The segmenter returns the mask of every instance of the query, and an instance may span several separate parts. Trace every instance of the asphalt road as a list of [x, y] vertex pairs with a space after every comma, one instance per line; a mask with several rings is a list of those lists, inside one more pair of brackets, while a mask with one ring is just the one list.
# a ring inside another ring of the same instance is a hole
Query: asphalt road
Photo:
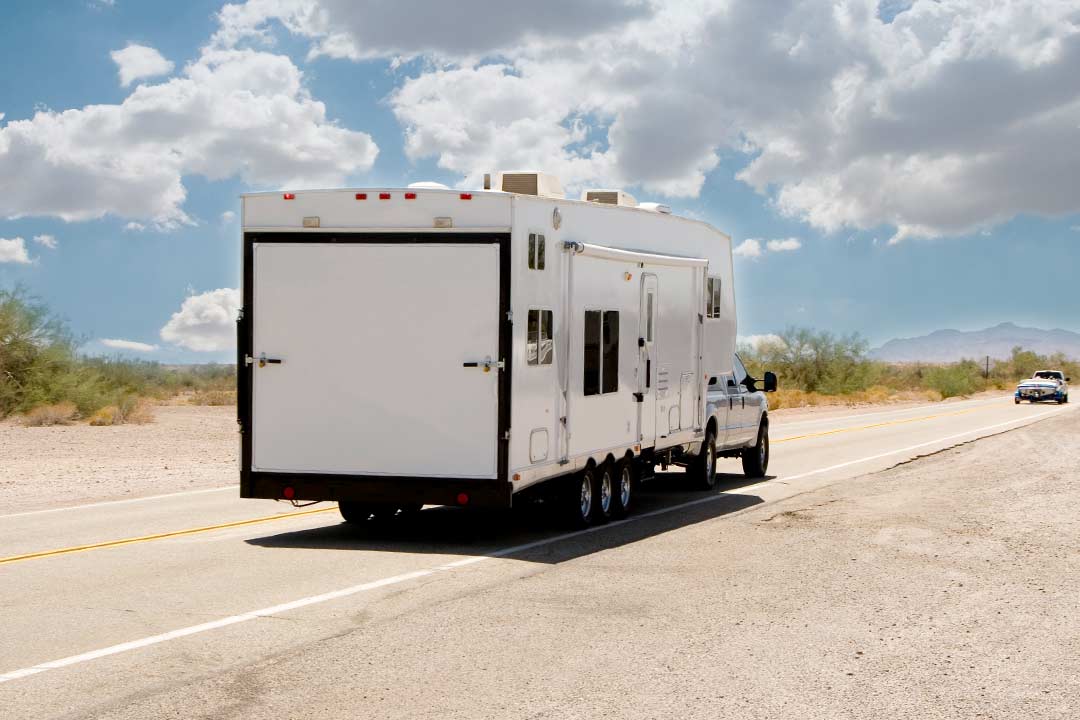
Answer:
[[[664, 707], [682, 708], [672, 717], [717, 717], [739, 705], [723, 692], [725, 682], [744, 671], [737, 667], [702, 667], [698, 695], [664, 699], [664, 675], [693, 673], [679, 657], [708, 657], [723, 637], [657, 634], [658, 624], [668, 623], [662, 589], [673, 569], [679, 570], [678, 604], [706, 614], [725, 613], [725, 589], [755, 586], [759, 567], [704, 559], [687, 548], [709, 546], [709, 558], [725, 558], [724, 539], [737, 517], [830, 487], [840, 493], [845, 481], [973, 440], [1072, 413], [1076, 406], [1016, 406], [1006, 397], [884, 411], [843, 412], [773, 423], [771, 477], [762, 483], [743, 480], [736, 461], [721, 461], [721, 491], [705, 495], [680, 488], [678, 473], [669, 473], [643, 492], [630, 519], [580, 533], [562, 533], [538, 512], [484, 513], [435, 508], [363, 534], [343, 525], [334, 507], [294, 508], [274, 502], [238, 500], [232, 488], [0, 516], [0, 718], [110, 717], [656, 717]], [[769, 588], [785, 587], [781, 577], [760, 577]], [[791, 583], [814, 584], [814, 575], [803, 573]]]

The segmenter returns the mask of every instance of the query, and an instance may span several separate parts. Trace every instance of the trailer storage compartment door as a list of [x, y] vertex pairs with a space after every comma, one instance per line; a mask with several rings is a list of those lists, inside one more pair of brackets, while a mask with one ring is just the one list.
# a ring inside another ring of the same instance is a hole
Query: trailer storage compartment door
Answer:
[[445, 242], [255, 242], [252, 251], [252, 470], [270, 472], [327, 473], [373, 476], [496, 478], [498, 470], [499, 368], [485, 369], [485, 361], [499, 361], [500, 296], [499, 246], [494, 243], [455, 243], [450, 238]]

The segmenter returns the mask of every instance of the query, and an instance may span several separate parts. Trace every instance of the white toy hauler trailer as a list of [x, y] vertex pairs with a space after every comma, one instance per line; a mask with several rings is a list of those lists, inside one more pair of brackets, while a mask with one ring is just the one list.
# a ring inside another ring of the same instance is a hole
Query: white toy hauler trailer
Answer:
[[748, 473], [763, 475], [768, 461], [766, 403], [734, 356], [736, 328], [730, 238], [704, 223], [673, 216], [662, 205], [645, 209], [618, 191], [594, 191], [590, 200], [565, 200], [555, 179], [535, 172], [496, 175], [496, 190], [466, 192], [435, 187], [257, 193], [243, 196], [243, 306], [238, 324], [239, 418], [242, 433], [241, 496], [299, 501], [337, 501], [347, 522], [419, 508], [425, 504], [509, 507], [520, 492], [556, 491], [572, 521], [583, 525], [628, 511], [639, 477], [650, 476], [655, 463], [685, 463], [703, 488], [713, 487], [716, 455], [743, 455]]

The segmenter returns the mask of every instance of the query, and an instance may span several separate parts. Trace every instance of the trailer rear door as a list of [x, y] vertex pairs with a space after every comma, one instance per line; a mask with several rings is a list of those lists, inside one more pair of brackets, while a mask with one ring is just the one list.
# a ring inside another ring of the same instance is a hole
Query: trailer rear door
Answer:
[[485, 370], [484, 361], [499, 361], [500, 273], [498, 243], [442, 242], [254, 242], [251, 261], [252, 383], [252, 469], [256, 471], [423, 477], [496, 478], [498, 473], [500, 369]]

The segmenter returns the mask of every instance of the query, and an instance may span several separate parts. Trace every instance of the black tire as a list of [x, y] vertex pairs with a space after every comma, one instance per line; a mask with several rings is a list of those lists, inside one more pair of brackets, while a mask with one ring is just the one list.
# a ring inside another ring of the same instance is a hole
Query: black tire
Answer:
[[1014, 404], [1018, 405], [1021, 402], [1019, 398], [1014, 398]]
[[615, 516], [615, 494], [616, 480], [615, 463], [610, 460], [603, 463], [598, 469], [596, 475], [596, 521], [606, 522]]
[[716, 435], [715, 430], [711, 425], [707, 431], [698, 455], [689, 466], [691, 478], [691, 483], [696, 489], [708, 491], [714, 489], [716, 485]]
[[634, 464], [632, 458], [625, 458], [616, 464], [614, 473], [613, 516], [619, 518], [624, 517], [630, 513], [636, 500], [636, 496], [638, 488], [636, 475], [634, 471]]
[[742, 454], [742, 464], [745, 476], [751, 478], [760, 478], [765, 476], [768, 468], [770, 451], [768, 431], [768, 424], [766, 420], [762, 420], [755, 445], [744, 450]]
[[375, 510], [374, 506], [369, 503], [350, 501], [341, 501], [339, 504], [339, 510], [344, 522], [351, 524], [357, 524], [368, 521]]
[[570, 476], [563, 489], [561, 503], [566, 524], [575, 529], [581, 529], [589, 526], [595, 522], [598, 513], [597, 509], [598, 485], [597, 469], [590, 465], [583, 470]]

